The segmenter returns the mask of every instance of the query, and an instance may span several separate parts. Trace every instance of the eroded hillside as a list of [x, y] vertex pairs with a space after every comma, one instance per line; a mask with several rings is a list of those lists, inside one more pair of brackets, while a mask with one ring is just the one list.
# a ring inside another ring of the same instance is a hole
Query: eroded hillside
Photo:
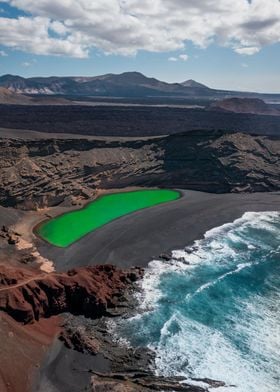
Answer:
[[280, 189], [280, 168], [279, 161], [280, 141], [258, 136], [252, 136], [239, 133], [227, 133], [220, 131], [196, 131], [156, 139], [112, 141], [108, 140], [90, 140], [82, 137], [78, 139], [37, 139], [24, 141], [18, 138], [0, 138], [0, 185], [0, 205], [31, 209], [40, 207], [57, 205], [64, 202], [75, 202], [79, 199], [87, 199], [93, 196], [98, 188], [120, 188], [128, 186], [148, 186], [179, 187], [219, 193], [228, 192], [274, 191]]

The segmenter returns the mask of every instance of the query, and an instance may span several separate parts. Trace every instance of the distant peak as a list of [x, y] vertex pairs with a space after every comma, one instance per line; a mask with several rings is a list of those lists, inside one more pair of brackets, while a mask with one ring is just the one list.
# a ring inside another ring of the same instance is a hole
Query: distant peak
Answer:
[[1, 76], [0, 77], [2, 79], [8, 79], [6, 80], [15, 79], [24, 79], [24, 78], [18, 75], [6, 74]]
[[118, 75], [113, 75], [116, 77], [122, 77], [129, 78], [133, 78], [137, 80], [142, 79], [149, 79], [148, 77], [141, 73], [136, 71], [132, 71], [128, 72], [124, 72]]
[[184, 87], [201, 88], [209, 88], [205, 85], [200, 83], [195, 81], [196, 80], [190, 79], [186, 81], [181, 83]]
[[145, 75], [140, 72], [136, 71], [129, 71], [121, 73], [121, 75], [132, 75], [146, 77]]

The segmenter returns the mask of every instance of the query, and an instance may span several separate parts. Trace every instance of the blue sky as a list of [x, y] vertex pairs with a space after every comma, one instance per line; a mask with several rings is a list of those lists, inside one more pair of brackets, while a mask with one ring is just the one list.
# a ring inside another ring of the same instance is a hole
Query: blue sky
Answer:
[[[280, 93], [280, 36], [273, 32], [280, 24], [280, 4], [278, 0], [257, 0], [250, 19], [245, 12], [251, 5], [245, 0], [236, 0], [239, 7], [235, 12], [227, 8], [228, 0], [215, 1], [221, 5], [209, 13], [209, 6], [213, 4], [211, 0], [199, 1], [200, 8], [192, 1], [186, 1], [182, 10], [182, 1], [155, 0], [159, 8], [139, 8], [140, 1], [97, 0], [93, 10], [84, 7], [92, 7], [87, 0], [68, 0], [63, 7], [63, 0], [56, 2], [14, 0], [10, 2], [0, 2], [0, 74], [12, 73], [24, 76], [75, 75], [97, 75], [105, 73], [119, 73], [127, 71], [137, 71], [170, 82], [180, 82], [191, 78], [214, 88], [230, 89]], [[217, 26], [217, 16], [229, 15], [230, 21]], [[274, 7], [271, 14], [268, 8], [258, 11], [262, 2]], [[69, 9], [69, 1], [76, 7], [77, 13], [71, 13]], [[205, 15], [207, 23], [205, 28], [200, 15]], [[241, 3], [244, 8], [244, 15], [239, 11]], [[154, 26], [148, 32], [146, 27], [151, 25], [152, 20]], [[161, 25], [159, 17], [167, 21]], [[215, 20], [210, 18], [215, 10]], [[238, 21], [244, 17], [242, 24]], [[84, 11], [87, 19], [85, 24]], [[191, 12], [192, 18], [187, 17]]]

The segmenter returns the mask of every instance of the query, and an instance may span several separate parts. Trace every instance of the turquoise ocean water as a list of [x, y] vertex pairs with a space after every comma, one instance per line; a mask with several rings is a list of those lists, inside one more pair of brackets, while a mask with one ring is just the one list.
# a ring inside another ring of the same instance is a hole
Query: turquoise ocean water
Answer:
[[259, 213], [249, 212], [233, 222], [211, 230], [191, 247], [173, 252], [173, 258], [169, 262], [156, 260], [151, 262], [141, 285], [143, 290], [139, 299], [141, 310], [138, 315], [116, 326], [116, 333], [133, 345], [150, 347], [156, 352], [156, 373], [163, 375], [183, 375], [186, 379], [195, 378], [209, 378], [224, 381], [228, 387], [221, 387], [216, 391], [257, 392], [280, 392], [280, 212], [265, 212]]

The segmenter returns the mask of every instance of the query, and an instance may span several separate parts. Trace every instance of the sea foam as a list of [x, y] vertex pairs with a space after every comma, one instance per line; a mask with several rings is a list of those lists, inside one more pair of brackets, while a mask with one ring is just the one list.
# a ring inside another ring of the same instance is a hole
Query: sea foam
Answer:
[[224, 381], [227, 387], [220, 387], [218, 391], [255, 392], [278, 392], [280, 383], [279, 371], [280, 367], [279, 355], [280, 349], [280, 318], [278, 309], [280, 296], [280, 214], [276, 212], [247, 212], [241, 218], [206, 232], [203, 239], [196, 241], [193, 246], [178, 250], [173, 250], [171, 261], [154, 260], [150, 263], [142, 283], [142, 291], [140, 301], [141, 313], [125, 322], [118, 331], [134, 345], [143, 345], [152, 348], [156, 354], [156, 365], [158, 374], [169, 376], [180, 375], [190, 381], [193, 378], [207, 378]]

